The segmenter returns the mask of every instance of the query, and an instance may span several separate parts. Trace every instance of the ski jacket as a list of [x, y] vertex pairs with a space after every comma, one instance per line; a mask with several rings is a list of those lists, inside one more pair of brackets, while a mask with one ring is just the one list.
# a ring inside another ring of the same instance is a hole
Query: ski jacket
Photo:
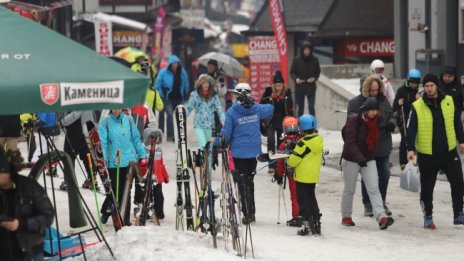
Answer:
[[461, 84], [460, 77], [457, 73], [454, 73], [454, 81], [450, 83], [445, 83], [443, 80], [443, 74], [440, 75], [440, 82], [439, 88], [447, 95], [451, 96], [453, 99], [456, 110], [460, 113], [463, 111], [463, 89]]
[[21, 123], [20, 116], [18, 115], [4, 115], [0, 116], [0, 137], [20, 137], [21, 135]]
[[269, 104], [273, 105], [274, 109], [272, 118], [269, 120], [269, 124], [277, 128], [282, 129], [282, 123], [283, 119], [287, 116], [293, 116], [293, 103], [292, 94], [290, 89], [285, 89], [285, 95], [281, 95], [277, 96], [274, 95], [272, 87], [267, 87], [264, 92], [260, 102], [262, 104]]
[[57, 125], [58, 122], [57, 119], [56, 113], [52, 112], [42, 112], [37, 114], [37, 118], [40, 124], [39, 128], [42, 134], [49, 136], [57, 136], [61, 133]]
[[149, 88], [146, 93], [145, 100], [145, 104], [147, 104], [148, 108], [149, 108], [154, 112], [156, 111], [154, 110], [161, 111], [162, 111], [164, 107], [164, 103], [159, 94], [155, 89], [151, 89]]
[[[300, 55], [294, 58], [291, 67], [290, 72], [291, 76], [295, 82], [296, 88], [305, 87], [316, 87], [316, 82], [320, 76], [321, 71], [318, 58], [313, 55], [313, 49], [312, 45], [307, 44], [302, 46], [300, 51]], [[310, 47], [311, 53], [308, 58], [304, 56], [303, 52], [306, 47]], [[311, 83], [306, 82], [307, 79], [313, 77], [317, 80]], [[300, 84], [296, 84], [296, 78], [306, 81]]]
[[[19, 247], [19, 249], [26, 256], [33, 256], [43, 251], [44, 238], [45, 229], [49, 227], [53, 221], [53, 217], [54, 209], [45, 191], [36, 181], [18, 174], [12, 170], [11, 174], [14, 181], [15, 187], [12, 191], [4, 191], [0, 190], [0, 208], [7, 211], [2, 213], [15, 218], [19, 219], [19, 225], [18, 230], [14, 232], [10, 232], [0, 227], [0, 242], [10, 242], [10, 249], [7, 243], [2, 244], [0, 251], [0, 259], [5, 260], [12, 258], [21, 258], [21, 256], [10, 256], [15, 252], [14, 246]], [[14, 209], [14, 213], [11, 213], [10, 209]], [[14, 206], [7, 205], [12, 203]], [[10, 199], [9, 193], [12, 193]]]
[[137, 161], [137, 159], [146, 158], [146, 153], [142, 143], [139, 132], [131, 116], [121, 113], [117, 118], [114, 114], [110, 113], [107, 117], [101, 120], [99, 125], [98, 132], [100, 137], [103, 155], [108, 168], [115, 168], [118, 166], [116, 161], [117, 151], [120, 150], [120, 167], [127, 167], [131, 161]]
[[167, 66], [161, 70], [158, 74], [155, 81], [155, 88], [159, 94], [162, 99], [170, 99], [170, 95], [172, 91], [174, 82], [174, 78], [175, 74], [170, 70], [171, 64], [177, 62], [179, 63], [179, 69], [181, 70], [180, 89], [181, 100], [184, 100], [188, 91], [188, 77], [186, 72], [184, 68], [180, 64], [180, 60], [175, 54], [169, 57]]
[[322, 153], [324, 144], [322, 136], [321, 136], [316, 133], [308, 134], [301, 138], [297, 143], [292, 153], [288, 159], [287, 164], [290, 166], [295, 168], [294, 175], [294, 179], [296, 182], [313, 184], [319, 182], [320, 174], [320, 170], [322, 162]]
[[344, 128], [345, 130], [345, 136], [342, 154], [342, 158], [349, 161], [359, 163], [364, 163], [374, 159], [374, 150], [369, 150], [367, 145], [366, 140], [368, 133], [368, 129], [366, 123], [360, 114], [353, 114], [348, 117]]
[[[411, 108], [413, 102], [416, 101], [416, 95], [418, 92], [418, 87], [414, 89], [410, 87], [409, 81], [405, 81], [403, 85], [399, 88], [398, 88], [396, 96], [393, 105], [393, 110], [398, 116], [398, 117], [401, 121], [397, 121], [399, 127], [401, 127], [408, 121], [409, 115]], [[397, 103], [399, 99], [403, 99], [403, 105], [401, 106]], [[404, 113], [404, 122], [402, 122], [402, 116], [403, 112]], [[403, 107], [403, 111], [402, 113], [400, 108]]]
[[255, 104], [249, 108], [246, 108], [240, 104], [234, 103], [227, 111], [224, 126], [222, 130], [222, 134], [225, 141], [231, 143], [230, 147], [234, 158], [238, 158], [245, 159], [254, 158], [261, 153], [261, 143], [260, 124], [260, 120], [264, 120], [270, 118], [272, 115], [273, 109], [272, 105], [266, 104]]
[[[375, 157], [384, 157], [390, 155], [392, 150], [392, 133], [396, 125], [396, 119], [394, 116], [392, 108], [388, 102], [384, 94], [385, 88], [382, 81], [380, 81], [378, 95], [374, 98], [376, 98], [379, 105], [379, 112], [380, 118], [378, 122], [378, 126], [380, 131], [380, 140], [375, 151]], [[359, 109], [369, 95], [369, 89], [371, 85], [375, 78], [373, 77], [367, 77], [364, 81], [361, 90], [361, 94], [355, 97], [349, 101], [348, 106], [348, 116], [360, 113]]]
[[[294, 149], [298, 140], [301, 138], [300, 135], [294, 134], [288, 134], [286, 135], [285, 135], [283, 139], [284, 139], [280, 144], [278, 150], [284, 153], [291, 153]], [[294, 168], [289, 166], [285, 164], [286, 160], [284, 159], [278, 159], [277, 162], [277, 166], [276, 171], [277, 175], [282, 177], [284, 173], [284, 171], [287, 176], [293, 176], [294, 172]]]
[[214, 114], [215, 110], [218, 113], [221, 123], [224, 123], [225, 117], [218, 95], [213, 95], [210, 99], [206, 99], [200, 96], [197, 91], [193, 91], [190, 96], [186, 109], [187, 117], [193, 111], [195, 111], [194, 125], [193, 123], [194, 128], [198, 128], [209, 129], [215, 127], [215, 123]]

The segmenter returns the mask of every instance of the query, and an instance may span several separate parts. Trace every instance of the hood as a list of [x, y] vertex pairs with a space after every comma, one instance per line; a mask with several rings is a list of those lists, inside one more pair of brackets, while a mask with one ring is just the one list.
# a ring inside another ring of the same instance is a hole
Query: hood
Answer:
[[[455, 66], [445, 66], [443, 73], [442, 72], [439, 78], [440, 83], [446, 86], [448, 86], [461, 85], [460, 80], [460, 78], [457, 72], [457, 70]], [[443, 76], [445, 73], [454, 75], [454, 81], [453, 81], [450, 83], [444, 83], [443, 78]]]
[[304, 57], [303, 51], [307, 46], [311, 51], [311, 53], [309, 57], [313, 56], [313, 47], [312, 43], [306, 41], [304, 42], [303, 43], [300, 50], [300, 56], [303, 57]]
[[178, 67], [182, 67], [181, 62], [181, 61], [178, 56], [174, 55], [171, 55], [168, 60], [168, 62], [166, 68], [168, 68], [169, 69], [172, 63], [178, 62], [180, 66]]
[[377, 81], [379, 85], [379, 94], [384, 94], [385, 92], [385, 86], [382, 80], [379, 78], [375, 76], [368, 76], [364, 81], [361, 88], [361, 92], [362, 96], [366, 98], [367, 97], [369, 96], [369, 88], [371, 84], [373, 81]]
[[310, 146], [312, 152], [316, 153], [314, 154], [322, 153], [323, 149], [323, 140], [321, 136], [317, 135], [317, 133], [312, 133], [314, 134], [309, 134], [304, 136], [301, 140], [305, 143], [305, 145], [309, 147], [309, 142], [310, 140], [312, 144], [316, 146]]
[[231, 109], [235, 112], [241, 115], [246, 116], [252, 115], [257, 113], [258, 106], [251, 106], [250, 108], [246, 108], [243, 106], [235, 102], [234, 102], [231, 108], [229, 109]]

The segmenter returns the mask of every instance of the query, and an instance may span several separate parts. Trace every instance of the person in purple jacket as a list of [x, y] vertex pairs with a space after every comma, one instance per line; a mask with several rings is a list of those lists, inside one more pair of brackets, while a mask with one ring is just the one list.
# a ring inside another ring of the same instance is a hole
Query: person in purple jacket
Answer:
[[360, 173], [370, 199], [372, 204], [374, 215], [378, 222], [380, 229], [384, 229], [393, 224], [394, 219], [386, 215], [378, 184], [378, 177], [376, 163], [374, 157], [374, 153], [380, 137], [380, 131], [378, 127], [379, 115], [378, 113], [379, 105], [376, 98], [372, 97], [367, 97], [361, 106], [359, 114], [353, 114], [348, 117], [344, 129], [344, 142], [341, 165], [343, 171], [344, 187], [342, 195], [341, 207], [342, 217], [342, 225], [349, 226], [354, 226], [355, 224], [352, 219], [352, 212], [353, 198], [359, 173]]
[[254, 176], [257, 164], [256, 156], [261, 153], [261, 143], [260, 120], [265, 120], [271, 117], [273, 113], [273, 106], [269, 104], [255, 104], [254, 100], [251, 96], [251, 88], [249, 84], [245, 83], [238, 83], [233, 91], [236, 96], [236, 101], [227, 111], [224, 126], [222, 130], [222, 134], [225, 142], [230, 144], [232, 155], [236, 170], [240, 176], [240, 182], [239, 191], [241, 198], [242, 211], [244, 215], [242, 222], [246, 224], [251, 222], [255, 222], [255, 214], [256, 210], [254, 198]]

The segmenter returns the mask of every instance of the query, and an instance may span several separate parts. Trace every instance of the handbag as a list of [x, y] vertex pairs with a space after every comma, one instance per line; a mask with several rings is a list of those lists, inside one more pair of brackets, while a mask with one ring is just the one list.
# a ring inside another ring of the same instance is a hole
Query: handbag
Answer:
[[409, 161], [406, 165], [404, 169], [401, 173], [400, 180], [400, 188], [412, 192], [419, 192], [421, 187], [420, 179], [420, 175], [418, 167], [411, 161]]

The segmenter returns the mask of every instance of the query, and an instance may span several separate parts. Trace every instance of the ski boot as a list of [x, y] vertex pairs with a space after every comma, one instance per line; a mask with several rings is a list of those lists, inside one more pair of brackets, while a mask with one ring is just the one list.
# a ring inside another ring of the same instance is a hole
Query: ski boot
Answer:
[[429, 216], [424, 216], [424, 228], [428, 229], [432, 229], [432, 230], [436, 228], [436, 227], [433, 221], [433, 217], [431, 215]]
[[301, 227], [302, 225], [302, 218], [300, 217], [296, 217], [294, 218], [293, 218], [287, 221], [287, 226], [297, 227]]
[[68, 188], [68, 187], [65, 181], [63, 181], [59, 187], [60, 190], [66, 191]]
[[310, 230], [310, 226], [309, 221], [305, 220], [302, 223], [301, 230], [300, 228], [297, 232], [297, 235], [301, 236], [305, 236], [309, 234]]
[[321, 213], [314, 215], [314, 230], [313, 235], [317, 235], [320, 236], [321, 234], [321, 218], [322, 214]]
[[458, 217], [454, 219], [453, 224], [456, 225], [464, 225], [464, 212], [461, 212]]
[[364, 205], [364, 216], [369, 217], [373, 217], [374, 214], [373, 213], [372, 204], [371, 203], [367, 203], [365, 204]]

